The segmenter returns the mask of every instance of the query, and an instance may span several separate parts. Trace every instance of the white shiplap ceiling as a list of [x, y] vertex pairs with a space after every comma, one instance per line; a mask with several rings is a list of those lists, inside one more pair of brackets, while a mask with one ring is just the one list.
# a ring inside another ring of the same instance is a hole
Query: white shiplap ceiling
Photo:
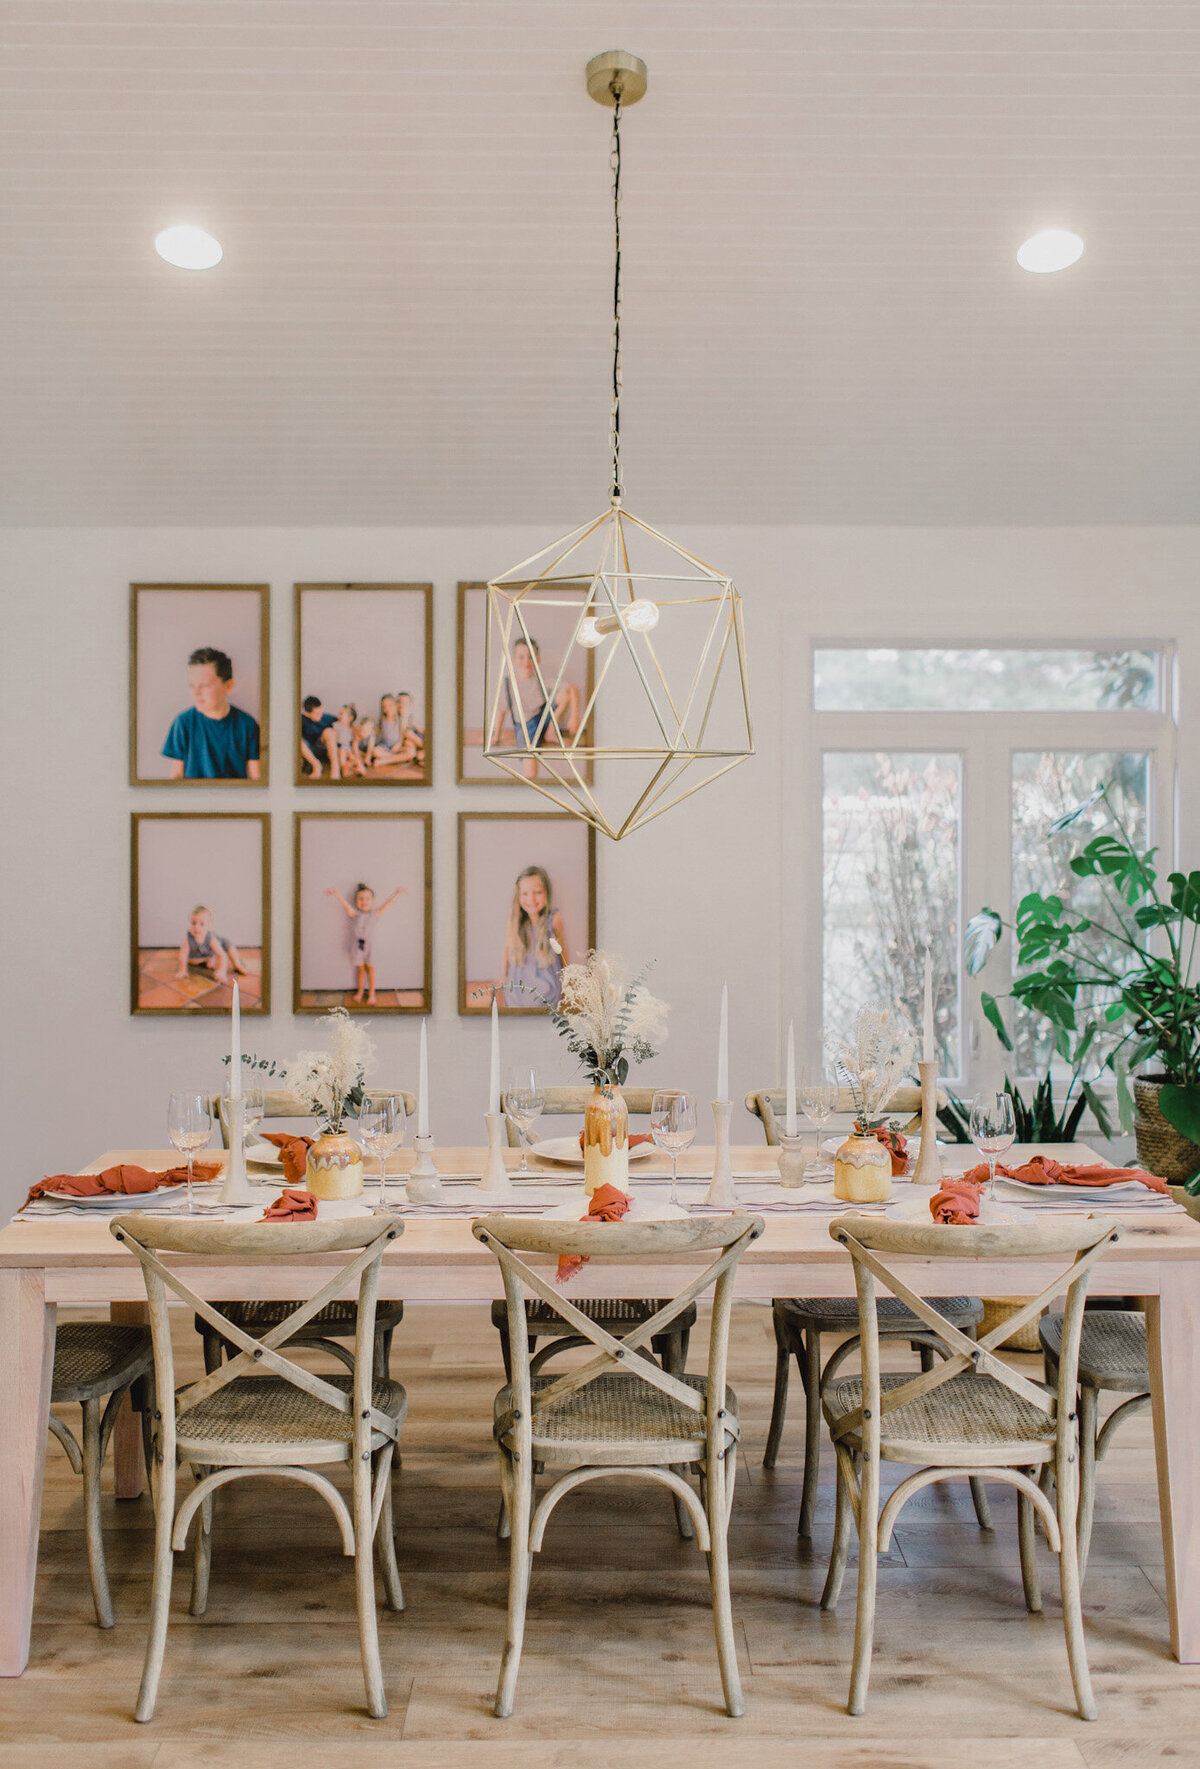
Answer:
[[[573, 523], [601, 509], [606, 489], [609, 232], [606, 115], [585, 95], [583, 65], [599, 49], [626, 47], [649, 61], [650, 90], [625, 132], [625, 462], [629, 505], [659, 522], [1076, 523], [1196, 521], [1200, 360], [1200, 5], [874, 0], [612, 0], [8, 0], [0, 9], [0, 519], [6, 523], [267, 524]], [[226, 247], [217, 271], [188, 275], [156, 259], [154, 233], [184, 219], [208, 227]], [[1057, 223], [1085, 235], [1084, 260], [1060, 276], [1028, 276], [1013, 257], [1027, 233]]]

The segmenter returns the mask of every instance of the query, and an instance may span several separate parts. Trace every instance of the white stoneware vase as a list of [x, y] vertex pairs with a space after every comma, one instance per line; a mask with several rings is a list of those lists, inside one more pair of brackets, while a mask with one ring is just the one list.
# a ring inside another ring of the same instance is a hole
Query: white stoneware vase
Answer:
[[852, 1135], [837, 1149], [834, 1159], [834, 1196], [846, 1202], [863, 1203], [884, 1201], [892, 1195], [891, 1155], [885, 1145], [873, 1136]]
[[363, 1165], [361, 1148], [353, 1138], [341, 1132], [327, 1132], [315, 1140], [308, 1151], [306, 1166], [306, 1188], [318, 1199], [341, 1199], [359, 1197], [363, 1191]]

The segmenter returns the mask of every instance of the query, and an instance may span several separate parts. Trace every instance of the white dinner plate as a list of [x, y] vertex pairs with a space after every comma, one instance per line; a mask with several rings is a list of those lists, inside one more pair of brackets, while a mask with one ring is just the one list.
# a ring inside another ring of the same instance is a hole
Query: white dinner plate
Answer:
[[282, 1167], [282, 1151], [276, 1146], [263, 1142], [254, 1145], [246, 1150], [246, 1160], [253, 1164], [263, 1166]]
[[[663, 1201], [633, 1198], [629, 1212], [620, 1220], [625, 1223], [683, 1219], [690, 1213], [679, 1206]], [[578, 1222], [584, 1219], [577, 1201], [551, 1207], [542, 1213], [542, 1220], [574, 1221]]]
[[181, 1183], [156, 1189], [146, 1193], [105, 1193], [92, 1196], [82, 1196], [61, 1190], [48, 1190], [41, 1195], [58, 1203], [75, 1207], [101, 1211], [142, 1210], [168, 1204], [186, 1190], [185, 1185]]
[[[1018, 1205], [985, 1200], [981, 1205], [977, 1222], [969, 1226], [1014, 1225], [1029, 1222], [1031, 1213]], [[890, 1205], [884, 1213], [888, 1219], [903, 1222], [931, 1224], [935, 1221], [929, 1208], [933, 1193], [929, 1192], [918, 1198], [903, 1199]]]
[[[584, 1167], [584, 1158], [580, 1148], [578, 1136], [544, 1140], [531, 1146], [530, 1153], [541, 1159], [579, 1167]], [[650, 1155], [655, 1147], [652, 1143], [642, 1143], [629, 1150], [629, 1159], [636, 1160]]]

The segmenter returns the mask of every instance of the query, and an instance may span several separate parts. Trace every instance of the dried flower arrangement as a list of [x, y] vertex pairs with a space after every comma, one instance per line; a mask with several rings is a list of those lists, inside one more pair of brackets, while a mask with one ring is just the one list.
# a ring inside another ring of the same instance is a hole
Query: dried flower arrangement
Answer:
[[826, 1049], [840, 1079], [851, 1093], [856, 1114], [855, 1130], [869, 1136], [884, 1122], [883, 1108], [903, 1076], [909, 1071], [916, 1048], [916, 1036], [906, 1020], [894, 1010], [869, 1004], [861, 1009], [855, 1020], [850, 1041], [844, 1043], [829, 1035], [826, 1040]]
[[326, 1132], [340, 1133], [347, 1112], [358, 1109], [363, 1099], [363, 1083], [374, 1062], [375, 1047], [365, 1028], [352, 1019], [345, 1008], [338, 1006], [317, 1023], [330, 1027], [331, 1047], [328, 1051], [302, 1050], [286, 1068], [282, 1077], [284, 1087], [302, 1101]]
[[553, 1024], [596, 1087], [623, 1086], [631, 1063], [653, 1058], [666, 1036], [667, 1005], [652, 995], [646, 985], [647, 964], [631, 980], [622, 961], [595, 950], [588, 952], [585, 962], [563, 968], [559, 1006], [549, 1010]]

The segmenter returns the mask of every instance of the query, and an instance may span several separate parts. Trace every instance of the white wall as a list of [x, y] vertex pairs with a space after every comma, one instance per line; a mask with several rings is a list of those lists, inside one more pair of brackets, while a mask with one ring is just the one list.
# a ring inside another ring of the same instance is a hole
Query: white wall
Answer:
[[[9, 530], [0, 537], [9, 738], [4, 759], [3, 861], [5, 1166], [0, 1203], [14, 1203], [33, 1177], [72, 1166], [110, 1146], [162, 1146], [165, 1100], [173, 1085], [217, 1086], [225, 1032], [220, 1022], [130, 1018], [128, 1011], [128, 817], [131, 809], [233, 809], [231, 789], [128, 786], [128, 593], [130, 581], [268, 582], [272, 585], [271, 736], [276, 758], [291, 753], [292, 582], [431, 581], [435, 584], [435, 785], [427, 790], [340, 789], [328, 809], [430, 808], [434, 814], [435, 1009], [430, 1030], [434, 1133], [444, 1143], [479, 1140], [486, 1079], [487, 1023], [456, 1014], [456, 811], [498, 809], [499, 788], [454, 786], [455, 583], [504, 569], [553, 537], [537, 530]], [[1183, 858], [1199, 863], [1200, 704], [1192, 686], [1200, 674], [1200, 529], [982, 530], [685, 529], [674, 537], [735, 576], [745, 597], [758, 757], [617, 848], [600, 841], [598, 940], [635, 961], [657, 955], [654, 988], [672, 1004], [672, 1035], [655, 1073], [708, 1091], [714, 1077], [716, 1009], [722, 978], [730, 980], [733, 1094], [778, 1079], [780, 1019], [805, 1020], [796, 938], [818, 911], [796, 862], [809, 704], [804, 662], [810, 637], [966, 639], [1177, 639], [1182, 690], [1180, 830]], [[278, 767], [269, 791], [237, 790], [238, 807], [273, 812], [273, 1016], [246, 1022], [246, 1047], [283, 1058], [311, 1040], [312, 1022], [291, 1016], [291, 811], [320, 809], [316, 789], [295, 790]], [[413, 1086], [418, 1029], [415, 1018], [375, 1022], [382, 1073]], [[536, 1059], [553, 1078], [569, 1079], [559, 1042], [539, 1023], [505, 1024], [509, 1056]], [[502, 797], [518, 809], [541, 803], [516, 786]], [[755, 1126], [739, 1113], [734, 1134], [752, 1138]], [[80, 739], [64, 754], [63, 729]]]

